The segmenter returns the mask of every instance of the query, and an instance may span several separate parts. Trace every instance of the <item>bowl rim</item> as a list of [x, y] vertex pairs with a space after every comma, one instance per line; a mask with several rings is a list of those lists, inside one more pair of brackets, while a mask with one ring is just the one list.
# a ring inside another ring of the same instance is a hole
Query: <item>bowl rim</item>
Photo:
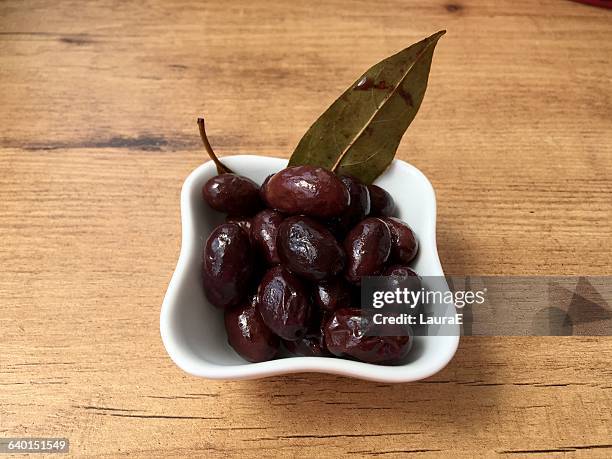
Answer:
[[[211, 167], [213, 161], [208, 161], [196, 168], [189, 174], [182, 185], [180, 201], [181, 205], [181, 247], [178, 260], [163, 301], [160, 313], [160, 332], [163, 344], [170, 357], [179, 368], [192, 375], [217, 380], [236, 380], [260, 378], [292, 373], [309, 372], [327, 373], [373, 381], [394, 383], [415, 381], [429, 377], [443, 369], [454, 358], [461, 336], [420, 337], [424, 340], [443, 340], [447, 341], [440, 351], [434, 364], [418, 369], [410, 365], [384, 366], [343, 359], [324, 357], [289, 357], [263, 362], [234, 365], [223, 365], [195, 359], [183, 349], [181, 343], [176, 338], [172, 329], [174, 306], [180, 280], [185, 274], [192, 244], [186, 242], [193, 239], [193, 216], [190, 209], [192, 190], [201, 175]], [[438, 275], [444, 276], [438, 255], [436, 237], [436, 213], [437, 207], [435, 191], [430, 181], [418, 168], [400, 159], [394, 159], [392, 163], [394, 167], [404, 168], [417, 176], [428, 187], [433, 199], [433, 215], [432, 228], [433, 244], [431, 256], [435, 259]], [[287, 163], [287, 158], [255, 155], [235, 155], [222, 157], [229, 163], [251, 160]]]

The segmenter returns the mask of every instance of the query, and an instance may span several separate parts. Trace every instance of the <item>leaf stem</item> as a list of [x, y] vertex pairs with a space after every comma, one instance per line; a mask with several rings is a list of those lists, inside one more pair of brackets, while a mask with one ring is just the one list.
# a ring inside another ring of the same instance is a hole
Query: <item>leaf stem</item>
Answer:
[[223, 164], [218, 158], [214, 152], [211, 146], [206, 133], [205, 128], [205, 122], [204, 118], [200, 117], [197, 120], [197, 122], [201, 138], [205, 148], [209, 156], [216, 166], [218, 174], [229, 173], [233, 173], [233, 171]]

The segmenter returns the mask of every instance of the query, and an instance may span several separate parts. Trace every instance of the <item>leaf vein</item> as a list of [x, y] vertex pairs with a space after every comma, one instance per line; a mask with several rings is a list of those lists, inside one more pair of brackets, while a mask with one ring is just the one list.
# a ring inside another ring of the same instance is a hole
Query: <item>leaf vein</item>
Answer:
[[[369, 118], [364, 125], [341, 152], [331, 169], [332, 171], [336, 170], [348, 152], [359, 138], [360, 138], [382, 108], [398, 90], [409, 74], [425, 53], [429, 50], [430, 46], [437, 44], [437, 38], [436, 40], [432, 40], [425, 44], [422, 50], [420, 50], [406, 70], [390, 92], [385, 96], [381, 103]], [[440, 32], [438, 38], [442, 35]]]

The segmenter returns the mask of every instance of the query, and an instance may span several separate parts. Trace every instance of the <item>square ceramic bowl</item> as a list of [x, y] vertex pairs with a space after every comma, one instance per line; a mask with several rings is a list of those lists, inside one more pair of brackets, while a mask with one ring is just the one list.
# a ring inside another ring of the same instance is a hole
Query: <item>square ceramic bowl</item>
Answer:
[[[453, 357], [459, 344], [458, 327], [455, 336], [436, 336], [416, 337], [413, 348], [406, 363], [399, 366], [383, 366], [336, 358], [316, 357], [288, 357], [260, 363], [250, 363], [242, 359], [228, 344], [223, 319], [223, 312], [210, 305], [205, 298], [201, 281], [201, 254], [203, 243], [214, 227], [222, 222], [224, 217], [211, 209], [202, 201], [201, 192], [203, 184], [217, 173], [213, 162], [207, 162], [193, 171], [184, 182], [181, 193], [182, 245], [178, 262], [165, 296], [161, 311], [160, 325], [162, 340], [169, 355], [180, 368], [193, 375], [211, 379], [250, 379], [297, 372], [323, 372], [383, 382], [405, 382], [423, 379], [441, 370]], [[428, 179], [415, 167], [400, 160], [394, 160], [390, 167], [376, 182], [394, 196], [399, 216], [412, 227], [420, 243], [420, 251], [412, 267], [422, 276], [443, 276], [436, 245], [436, 204], [434, 191]], [[223, 158], [223, 162], [237, 173], [261, 183], [268, 175], [285, 167], [288, 160], [269, 157], [242, 155]], [[442, 291], [448, 288], [444, 280]], [[450, 309], [442, 314], [451, 314]]]

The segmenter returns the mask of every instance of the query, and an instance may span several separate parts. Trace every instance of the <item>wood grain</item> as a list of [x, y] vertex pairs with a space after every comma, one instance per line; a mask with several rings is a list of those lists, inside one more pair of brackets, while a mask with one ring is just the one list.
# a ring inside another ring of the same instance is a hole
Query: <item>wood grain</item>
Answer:
[[358, 74], [375, 62], [441, 28], [449, 30], [437, 48], [426, 98], [397, 155], [424, 170], [436, 188], [439, 204], [438, 240], [443, 265], [449, 274], [612, 274], [612, 72], [612, 12], [567, 1], [397, 1], [227, 2], [163, 1], [21, 2], [11, 0], [0, 2], [0, 344], [0, 436], [67, 436], [74, 455], [109, 457], [126, 454], [145, 457], [398, 455], [459, 456], [611, 457], [612, 451], [612, 342], [610, 338], [465, 338], [451, 365], [427, 381], [401, 385], [377, 384], [324, 375], [306, 374], [243, 382], [210, 382], [185, 375], [169, 361], [158, 334], [159, 308], [178, 255], [180, 241], [179, 194], [183, 178], [204, 159], [194, 118], [206, 114], [211, 141], [221, 155], [252, 152], [287, 157], [310, 124]]

